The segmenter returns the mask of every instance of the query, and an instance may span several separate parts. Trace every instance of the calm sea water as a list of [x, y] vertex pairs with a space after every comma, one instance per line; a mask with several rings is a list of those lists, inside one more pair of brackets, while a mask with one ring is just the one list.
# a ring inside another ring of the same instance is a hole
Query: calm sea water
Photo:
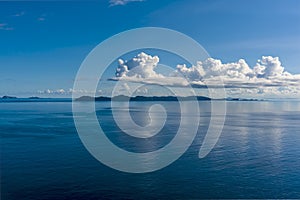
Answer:
[[[209, 121], [209, 102], [200, 102], [201, 112], [201, 124], [194, 142], [183, 156], [168, 167], [155, 172], [143, 174], [132, 174], [116, 171], [102, 164], [90, 155], [81, 142], [75, 128], [72, 115], [70, 102], [0, 102], [0, 135], [1, 157], [1, 199], [60, 199], [171, 199], [228, 198], [300, 198], [300, 102], [228, 102], [226, 120], [222, 134], [214, 149], [203, 159], [198, 159], [198, 153], [205, 135]], [[162, 102], [169, 112], [168, 120], [162, 132], [150, 139], [134, 139], [122, 133], [114, 122], [109, 102], [98, 102], [96, 107], [99, 120], [107, 136], [117, 145], [130, 151], [139, 152], [153, 151], [166, 145], [174, 136], [178, 127], [180, 113], [177, 102]], [[133, 119], [140, 125], [145, 125], [149, 117], [146, 111], [151, 102], [135, 102], [131, 104], [132, 109], [131, 114]], [[122, 112], [122, 107], [117, 108]]]

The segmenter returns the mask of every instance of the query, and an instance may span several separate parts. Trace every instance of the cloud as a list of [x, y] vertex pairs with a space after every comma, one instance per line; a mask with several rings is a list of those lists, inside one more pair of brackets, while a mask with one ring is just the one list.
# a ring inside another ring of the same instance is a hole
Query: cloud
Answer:
[[45, 89], [47, 90], [42, 90], [44, 91], [40, 90], [39, 89], [38, 94], [64, 94], [67, 92], [63, 89], [52, 90], [50, 89]]
[[45, 18], [44, 17], [40, 17], [36, 20], [41, 21], [45, 21]]
[[14, 30], [14, 28], [9, 26], [8, 24], [4, 23], [0, 23], [0, 30], [6, 30], [7, 31]]
[[142, 52], [135, 57], [128, 61], [124, 61], [121, 59], [118, 60], [119, 65], [116, 71], [116, 75], [117, 77], [128, 76], [134, 76], [138, 78], [153, 78], [162, 77], [162, 75], [156, 73], [154, 69], [157, 65], [159, 61], [159, 60], [158, 56], [154, 56], [148, 55]]
[[132, 2], [142, 2], [146, 0], [110, 0], [109, 2], [110, 6], [120, 6], [125, 5]]
[[44, 14], [40, 15], [37, 19], [37, 21], [45, 21], [46, 19], [47, 14]]
[[159, 62], [159, 56], [154, 56], [148, 55], [142, 52], [131, 59], [127, 61], [120, 59], [118, 61], [118, 66], [116, 70], [115, 77], [111, 78], [111, 80], [120, 80], [120, 79], [132, 82], [136, 82], [140, 83], [160, 85], [185, 86], [189, 84], [184, 77], [176, 76], [168, 76], [168, 79], [163, 75], [156, 72], [155, 69]]
[[21, 12], [14, 14], [13, 17], [20, 17], [26, 14], [24, 13], [26, 12], [22, 11]]
[[[203, 88], [207, 86], [218, 88], [219, 87], [224, 86], [229, 94], [239, 94], [243, 93], [252, 94], [265, 94], [284, 95], [288, 94], [295, 95], [300, 95], [300, 74], [292, 74], [286, 71], [278, 57], [264, 56], [258, 60], [255, 66], [251, 68], [244, 59], [241, 59], [236, 62], [228, 63], [222, 63], [222, 61], [217, 59], [209, 58], [203, 61], [199, 61], [194, 65], [189, 67], [184, 64], [179, 64], [170, 74], [166, 75], [161, 74], [156, 71], [159, 61], [159, 57], [148, 55], [142, 52], [133, 58], [127, 61], [120, 59], [115, 75], [111, 80], [119, 80], [149, 84], [175, 86], [179, 86], [184, 87], [188, 85], [197, 88]], [[220, 85], [220, 79], [224, 85]]]
[[[71, 88], [67, 89], [64, 89], [60, 88], [62, 89], [51, 90], [53, 89], [38, 90], [37, 93], [40, 94], [51, 95], [49, 94], [53, 95], [51, 94], [60, 95], [68, 95], [77, 94], [82, 95], [93, 94], [93, 92], [92, 91], [88, 91], [83, 89], [79, 90], [75, 90]], [[99, 90], [95, 93], [97, 94], [101, 94], [102, 92], [102, 90]]]

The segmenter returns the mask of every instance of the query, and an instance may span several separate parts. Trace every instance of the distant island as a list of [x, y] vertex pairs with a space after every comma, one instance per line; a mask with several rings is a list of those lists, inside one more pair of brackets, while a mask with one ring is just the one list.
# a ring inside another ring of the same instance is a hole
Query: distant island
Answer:
[[[208, 97], [202, 96], [188, 96], [184, 97], [168, 96], [137, 96], [131, 97], [123, 95], [120, 95], [112, 97], [101, 96], [97, 97], [87, 96], [82, 96], [72, 101], [94, 101], [98, 102], [109, 101], [171, 101], [190, 101], [194, 100], [201, 101], [219, 101], [223, 100], [228, 101], [264, 101], [266, 100], [257, 99], [235, 98], [227, 97], [229, 98], [213, 99]], [[3, 102], [71, 102], [72, 100], [71, 98], [44, 98], [33, 96], [25, 98], [17, 98], [19, 97], [5, 95], [5, 96], [0, 97], [0, 100], [3, 100]]]
[[6, 95], [1, 98], [3, 99], [16, 99], [18, 97], [10, 96], [6, 96]]
[[0, 102], [8, 103], [29, 102], [72, 102], [72, 99], [70, 98], [43, 98], [35, 96], [28, 97], [22, 98], [24, 97], [18, 98], [19, 97], [5, 95], [5, 96], [0, 97]]
[[76, 99], [74, 100], [77, 101], [191, 101], [197, 99], [195, 100], [202, 101], [220, 100], [233, 101], [261, 101], [263, 100], [256, 99], [252, 99], [234, 98], [216, 99], [212, 99], [208, 97], [202, 96], [188, 96], [184, 97], [168, 96], [139, 96], [131, 97], [123, 95], [119, 95], [119, 96], [110, 97], [98, 96], [100, 97], [83, 96]]
[[123, 95], [118, 95], [120, 96], [108, 97], [102, 97], [104, 96], [97, 97], [83, 96], [76, 99], [74, 100], [79, 101], [130, 101], [128, 100], [133, 101], [175, 101], [182, 100], [184, 101], [195, 100], [195, 98], [198, 100], [204, 101], [208, 101], [212, 99], [209, 98], [200, 96], [196, 97], [189, 96], [191, 97], [178, 97], [178, 98], [174, 96], [139, 96], [131, 97]]
[[40, 99], [40, 97], [32, 96], [33, 97], [29, 97], [29, 99]]

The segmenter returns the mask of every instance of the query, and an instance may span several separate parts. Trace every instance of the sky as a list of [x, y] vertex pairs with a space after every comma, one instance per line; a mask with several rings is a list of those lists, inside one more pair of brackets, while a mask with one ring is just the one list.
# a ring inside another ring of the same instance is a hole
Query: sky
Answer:
[[[102, 41], [118, 33], [135, 28], [146, 27], [160, 27], [172, 29], [184, 33], [202, 45], [213, 59], [212, 63], [222, 62], [217, 65], [227, 71], [223, 73], [226, 84], [232, 84], [232, 73], [227, 73], [240, 59], [244, 59], [252, 72], [232, 70], [240, 76], [246, 76], [248, 79], [238, 80], [240, 85], [250, 84], [254, 87], [253, 81], [265, 83], [259, 89], [255, 85], [257, 94], [267, 93], [274, 90], [274, 88], [261, 89], [267, 81], [285, 84], [286, 80], [299, 83], [300, 65], [299, 57], [300, 53], [300, 1], [295, 0], [139, 0], [59, 1], [24, 1], [0, 1], [0, 95], [11, 95], [23, 97], [30, 96], [70, 96], [76, 74], [81, 64], [90, 51]], [[200, 74], [198, 78], [189, 79], [194, 85], [196, 81], [205, 80], [211, 79], [212, 70], [208, 72], [205, 64], [195, 65], [194, 70], [204, 70], [206, 75]], [[109, 72], [113, 78], [119, 79], [115, 75], [114, 70], [121, 67], [116, 60]], [[275, 93], [281, 95], [289, 94], [281, 85], [275, 89]], [[158, 56], [160, 61], [164, 59], [164, 54], [153, 55], [147, 51], [150, 61], [154, 56]], [[176, 73], [185, 69], [171, 62]], [[292, 86], [293, 96], [298, 95], [297, 86]], [[228, 93], [232, 96], [241, 88], [235, 88]], [[260, 66], [265, 67], [264, 72], [258, 72]], [[120, 59], [130, 60], [134, 55]], [[286, 92], [278, 93], [277, 88]], [[159, 84], [161, 80], [157, 79], [155, 83]], [[127, 78], [132, 75], [126, 74], [127, 80], [132, 81]], [[192, 73], [190, 68], [188, 76]], [[140, 82], [147, 83], [147, 81], [143, 80]], [[134, 56], [139, 57], [137, 52]], [[194, 66], [184, 66], [189, 68]], [[289, 83], [286, 87], [290, 87]]]

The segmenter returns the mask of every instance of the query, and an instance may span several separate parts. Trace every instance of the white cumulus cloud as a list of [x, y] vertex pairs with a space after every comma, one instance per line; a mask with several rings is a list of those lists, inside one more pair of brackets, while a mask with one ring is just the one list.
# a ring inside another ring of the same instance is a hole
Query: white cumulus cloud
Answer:
[[118, 66], [115, 75], [117, 76], [111, 79], [115, 80], [119, 80], [121, 79], [127, 81], [144, 83], [149, 84], [165, 85], [180, 86], [185, 86], [189, 84], [185, 78], [178, 76], [168, 76], [167, 78], [163, 75], [156, 72], [155, 70], [159, 62], [159, 56], [154, 56], [148, 55], [142, 52], [133, 58], [127, 61], [120, 59], [118, 61]]
[[185, 86], [190, 85], [201, 88], [207, 86], [220, 87], [220, 79], [229, 94], [239, 94], [243, 93], [252, 94], [265, 94], [284, 95], [288, 94], [295, 95], [300, 95], [300, 74], [292, 74], [286, 71], [278, 57], [267, 56], [263, 56], [259, 59], [254, 67], [250, 67], [244, 59], [241, 59], [236, 62], [228, 63], [222, 63], [222, 61], [217, 59], [209, 58], [203, 61], [198, 61], [194, 66], [188, 66], [184, 64], [179, 64], [169, 75], [163, 75], [155, 71], [159, 62], [159, 56], [152, 56], [142, 52], [133, 58], [127, 61], [120, 59], [115, 76], [112, 80], [122, 80], [141, 83], [174, 86]]

